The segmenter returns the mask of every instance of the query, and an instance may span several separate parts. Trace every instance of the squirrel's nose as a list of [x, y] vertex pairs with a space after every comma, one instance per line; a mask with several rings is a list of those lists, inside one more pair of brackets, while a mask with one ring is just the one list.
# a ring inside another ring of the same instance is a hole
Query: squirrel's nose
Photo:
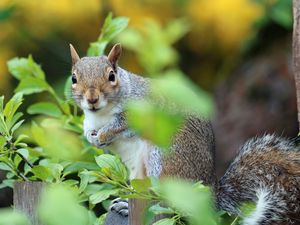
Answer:
[[89, 104], [93, 104], [97, 103], [99, 98], [98, 97], [96, 98], [91, 98], [87, 99], [87, 100]]

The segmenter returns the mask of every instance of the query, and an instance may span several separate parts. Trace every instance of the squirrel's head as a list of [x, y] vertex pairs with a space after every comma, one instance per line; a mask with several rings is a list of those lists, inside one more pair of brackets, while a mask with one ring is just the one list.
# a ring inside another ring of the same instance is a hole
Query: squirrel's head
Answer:
[[74, 99], [80, 107], [84, 110], [89, 110], [95, 112], [104, 108], [117, 102], [118, 98], [118, 94], [120, 90], [120, 81], [118, 73], [118, 68], [117, 64], [121, 54], [122, 50], [121, 45], [119, 44], [114, 45], [110, 52], [108, 56], [90, 57], [86, 57], [80, 58], [73, 46], [70, 43], [70, 49], [72, 61], [72, 95]]

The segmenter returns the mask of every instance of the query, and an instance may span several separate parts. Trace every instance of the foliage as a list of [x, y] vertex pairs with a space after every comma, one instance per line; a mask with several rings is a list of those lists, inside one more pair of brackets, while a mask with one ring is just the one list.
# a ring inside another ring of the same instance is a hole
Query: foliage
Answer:
[[137, 53], [137, 55], [139, 62], [145, 70], [148, 75], [153, 76], [158, 75], [158, 73], [168, 66], [175, 66], [178, 59], [177, 53], [172, 45], [185, 35], [188, 32], [189, 28], [188, 22], [184, 19], [178, 19], [170, 21], [165, 27], [161, 27], [160, 24], [153, 20], [148, 19], [144, 23], [143, 29], [137, 29], [133, 28], [125, 30], [119, 37], [118, 40], [127, 48]]
[[[103, 154], [102, 150], [90, 145], [82, 135], [82, 116], [78, 114], [76, 105], [72, 102], [69, 95], [70, 79], [66, 82], [65, 93], [68, 101], [64, 101], [48, 83], [41, 67], [30, 56], [26, 58], [14, 58], [8, 62], [9, 71], [19, 82], [14, 96], [4, 105], [4, 97], [0, 97], [0, 168], [7, 171], [7, 179], [2, 182], [1, 187], [12, 186], [15, 180], [43, 181], [49, 184], [42, 196], [39, 208], [39, 215], [42, 223], [46, 225], [80, 224], [102, 224], [106, 214], [97, 217], [93, 211], [94, 206], [101, 203], [105, 208], [108, 199], [112, 196], [118, 196], [124, 198], [138, 198], [157, 202], [148, 209], [145, 217], [149, 223], [155, 214], [170, 214], [170, 218], [159, 220], [155, 225], [186, 224], [196, 225], [209, 224], [232, 224], [239, 219], [229, 218], [226, 223], [222, 222], [227, 214], [214, 212], [212, 191], [200, 182], [193, 184], [184, 181], [169, 179], [160, 181], [156, 178], [134, 179], [128, 183], [129, 174], [127, 169], [118, 156]], [[149, 101], [141, 103], [144, 107], [129, 103], [128, 107], [130, 123], [142, 134], [154, 142], [164, 147], [168, 147], [172, 135], [181, 122], [185, 112], [172, 112], [172, 103], [191, 112], [208, 116], [212, 114], [213, 108], [211, 97], [203, 91], [196, 88], [177, 67], [165, 71], [166, 62], [173, 61], [171, 53], [168, 60], [164, 61], [155, 69], [149, 67], [148, 71], [155, 71], [155, 74], [165, 74], [163, 79], [154, 81], [153, 96], [149, 96]], [[98, 40], [92, 43], [88, 51], [90, 55], [102, 54], [108, 42], [125, 28], [128, 22], [127, 18], [112, 18], [111, 13], [106, 20]], [[24, 96], [44, 92], [49, 96], [49, 101], [36, 102], [27, 108], [28, 114], [36, 116], [25, 124], [21, 118], [23, 114], [18, 111]], [[164, 35], [161, 29], [157, 30], [159, 37], [167, 37], [171, 34], [178, 34], [164, 43], [167, 49], [175, 51], [169, 46], [186, 32], [182, 22], [177, 21], [169, 27]], [[28, 220], [24, 215], [10, 211], [0, 211], [1, 221], [10, 221], [5, 224], [28, 225]], [[155, 105], [158, 100], [155, 88], [163, 90], [162, 100], [167, 102], [169, 110], [163, 110]], [[143, 126], [144, 122], [141, 118], [146, 114], [150, 122]], [[136, 51], [140, 59], [144, 55], [144, 51]], [[187, 103], [184, 99], [190, 99], [193, 105]], [[140, 38], [139, 34], [134, 38]], [[162, 202], [169, 206], [163, 206]], [[89, 208], [84, 207], [85, 203]]]
[[115, 36], [126, 28], [129, 20], [125, 17], [118, 17], [113, 19], [112, 17], [112, 13], [110, 13], [105, 20], [102, 28], [101, 33], [96, 42], [92, 42], [87, 52], [88, 57], [89, 56], [96, 56], [103, 55], [105, 49], [107, 45]]

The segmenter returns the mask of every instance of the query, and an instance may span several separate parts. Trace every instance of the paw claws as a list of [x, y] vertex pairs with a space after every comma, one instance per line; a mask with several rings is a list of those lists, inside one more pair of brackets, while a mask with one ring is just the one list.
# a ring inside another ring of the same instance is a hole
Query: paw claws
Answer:
[[114, 200], [113, 199], [112, 204], [109, 209], [110, 211], [114, 211], [123, 216], [128, 216], [128, 201], [125, 199], [118, 198]]

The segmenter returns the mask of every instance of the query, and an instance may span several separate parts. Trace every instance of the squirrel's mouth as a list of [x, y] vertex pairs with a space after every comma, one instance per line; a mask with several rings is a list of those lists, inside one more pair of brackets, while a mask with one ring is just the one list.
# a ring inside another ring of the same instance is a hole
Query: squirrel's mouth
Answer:
[[93, 107], [89, 109], [90, 111], [95, 112], [99, 111], [100, 109], [101, 108], [97, 108]]

